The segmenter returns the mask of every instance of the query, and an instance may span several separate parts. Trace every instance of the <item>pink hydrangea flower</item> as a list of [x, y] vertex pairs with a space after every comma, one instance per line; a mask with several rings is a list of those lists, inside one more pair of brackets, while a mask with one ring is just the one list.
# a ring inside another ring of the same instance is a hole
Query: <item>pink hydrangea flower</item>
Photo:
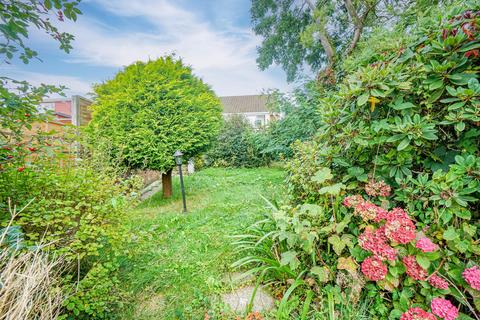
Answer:
[[389, 213], [388, 211], [380, 207], [379, 206], [377, 210], [377, 213], [376, 217], [372, 220], [375, 222], [381, 222], [383, 220], [387, 220]]
[[409, 276], [415, 280], [426, 280], [426, 279], [428, 275], [426, 271], [417, 263], [416, 258], [415, 256], [407, 256], [402, 259], [403, 264], [406, 268], [406, 272], [408, 276]]
[[362, 263], [361, 266], [361, 270], [364, 275], [369, 279], [373, 281], [383, 280], [387, 274], [388, 271], [387, 266], [384, 265], [382, 261], [377, 257], [374, 256], [366, 258]]
[[430, 239], [426, 237], [421, 237], [423, 238], [418, 239], [416, 243], [416, 248], [417, 248], [424, 252], [432, 252], [436, 250], [437, 248], [437, 247]]
[[368, 201], [362, 201], [355, 206], [355, 211], [353, 212], [357, 215], [361, 216], [363, 220], [367, 221], [372, 220], [376, 220], [377, 215], [383, 211], [384, 211], [384, 209]]
[[457, 318], [458, 316], [458, 309], [448, 300], [441, 298], [433, 298], [431, 304], [432, 313], [437, 316], [445, 320], [453, 320]]
[[429, 284], [437, 288], [442, 289], [444, 290], [449, 288], [448, 282], [442, 278], [435, 274], [434, 274], [430, 276], [428, 280]]
[[407, 312], [403, 313], [400, 319], [401, 320], [436, 320], [436, 317], [432, 314], [421, 309], [421, 308], [416, 307], [414, 308], [410, 308]]
[[378, 182], [372, 179], [365, 186], [365, 190], [368, 195], [374, 197], [379, 197], [377, 196], [386, 197], [390, 196], [391, 189], [392, 188], [383, 181], [378, 181]]
[[392, 241], [402, 244], [406, 244], [414, 240], [416, 236], [415, 232], [416, 232], [415, 226], [412, 221], [408, 218], [409, 219], [398, 219], [386, 222], [385, 227], [385, 235]]
[[367, 228], [358, 238], [360, 247], [367, 251], [371, 252], [375, 256], [383, 260], [395, 260], [397, 255], [396, 250], [391, 247], [387, 244], [387, 239], [384, 232], [385, 228], [384, 225], [373, 232], [371, 228]]
[[348, 196], [344, 198], [343, 203], [344, 206], [349, 208], [353, 208], [357, 206], [359, 203], [364, 201], [363, 197], [360, 195], [355, 195], [351, 196]]
[[410, 219], [407, 213], [401, 208], [395, 208], [390, 211], [383, 210], [383, 212], [378, 212], [375, 222], [379, 222], [382, 220], [388, 221], [392, 221], [406, 219]]
[[463, 273], [462, 272], [463, 277], [468, 284], [474, 289], [476, 290], [480, 290], [480, 268], [477, 266], [473, 266], [473, 267], [465, 269]]

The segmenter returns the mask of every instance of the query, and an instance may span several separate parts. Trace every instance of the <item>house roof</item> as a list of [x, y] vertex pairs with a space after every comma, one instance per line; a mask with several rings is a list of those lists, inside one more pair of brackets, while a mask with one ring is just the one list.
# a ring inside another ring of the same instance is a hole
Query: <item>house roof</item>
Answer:
[[219, 98], [222, 104], [223, 108], [223, 113], [234, 113], [269, 112], [266, 106], [268, 101], [268, 95], [246, 95], [244, 96], [228, 96]]

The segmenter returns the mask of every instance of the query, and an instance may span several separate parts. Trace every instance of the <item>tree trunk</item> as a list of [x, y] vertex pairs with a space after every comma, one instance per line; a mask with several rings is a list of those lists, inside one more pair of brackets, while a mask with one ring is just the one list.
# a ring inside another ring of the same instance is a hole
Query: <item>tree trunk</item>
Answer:
[[170, 198], [172, 195], [172, 169], [171, 169], [164, 173], [162, 173], [162, 183], [163, 197], [166, 198]]
[[[316, 22], [319, 28], [318, 33], [320, 42], [324, 50], [327, 57], [327, 65], [324, 70], [320, 71], [317, 76], [317, 81], [325, 81], [319, 79], [324, 79], [328, 82], [333, 84], [336, 82], [335, 77], [334, 67], [336, 62], [336, 53], [334, 48], [328, 35], [327, 31], [325, 27], [325, 21], [323, 21], [321, 17], [318, 17], [315, 22]], [[311, 0], [305, 0], [310, 9], [313, 17], [316, 8], [316, 4]]]
[[355, 48], [357, 44], [360, 39], [363, 29], [363, 24], [360, 25], [356, 27], [355, 28], [354, 34], [351, 42], [348, 48], [345, 53], [346, 57], [347, 55], [348, 57]]
[[[318, 24], [320, 31], [319, 29], [319, 34], [320, 42], [326, 53], [328, 62], [328, 67], [326, 68], [333, 68], [333, 67], [335, 63], [335, 57], [336, 55], [335, 50], [332, 45], [325, 28], [325, 23], [320, 17], [316, 19], [316, 23]], [[311, 1], [313, 0], [306, 0], [306, 2], [310, 9], [313, 16], [316, 9], [316, 5]]]
[[359, 11], [357, 14], [357, 8], [356, 10], [351, 0], [344, 0], [348, 13], [353, 21], [354, 27], [354, 34], [348, 48], [345, 53], [345, 56], [349, 56], [356, 46], [360, 38], [363, 31], [365, 22], [371, 10], [376, 7], [377, 1], [369, 5], [367, 2], [364, 13], [361, 16]]

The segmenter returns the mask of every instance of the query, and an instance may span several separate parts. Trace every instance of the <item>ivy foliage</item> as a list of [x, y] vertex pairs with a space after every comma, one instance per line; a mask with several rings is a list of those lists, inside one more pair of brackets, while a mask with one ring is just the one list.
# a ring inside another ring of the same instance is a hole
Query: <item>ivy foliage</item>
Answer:
[[126, 67], [111, 80], [95, 86], [96, 100], [93, 106], [93, 118], [87, 131], [91, 139], [97, 142], [106, 141], [112, 158], [131, 168], [149, 169], [167, 171], [175, 165], [173, 155], [176, 150], [181, 150], [187, 158], [192, 157], [208, 148], [212, 141], [217, 136], [221, 123], [221, 109], [219, 100], [211, 89], [200, 79], [194, 76], [190, 67], [185, 66], [182, 61], [170, 56], [146, 63], [138, 62]]

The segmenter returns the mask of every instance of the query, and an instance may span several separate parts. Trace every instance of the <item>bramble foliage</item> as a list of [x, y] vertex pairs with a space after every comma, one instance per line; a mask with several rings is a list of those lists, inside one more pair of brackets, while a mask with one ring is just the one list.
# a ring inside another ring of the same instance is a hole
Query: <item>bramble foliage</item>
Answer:
[[474, 1], [429, 14], [416, 23], [413, 34], [405, 35], [403, 30], [382, 31], [360, 46], [360, 52], [344, 62], [344, 79], [334, 90], [324, 91], [318, 109], [322, 126], [314, 140], [295, 145], [293, 158], [288, 165], [288, 183], [292, 204], [275, 210], [267, 219], [256, 224], [254, 234], [244, 238], [240, 245], [253, 253], [238, 264], [249, 265], [267, 281], [273, 281], [293, 295], [306, 296], [305, 292], [290, 284], [302, 281], [308, 284], [308, 290], [320, 293], [321, 287], [328, 283], [340, 288], [343, 298], [355, 303], [366, 295], [372, 300], [371, 319], [434, 319], [434, 315], [447, 319], [478, 319], [480, 307], [478, 226], [479, 222], [480, 170], [479, 148], [480, 92], [479, 75], [480, 63], [480, 7]]
[[241, 115], [234, 115], [225, 120], [216, 141], [214, 143], [210, 149], [206, 154], [206, 161], [210, 166], [241, 167], [258, 167], [263, 166], [269, 163], [269, 158], [264, 155], [261, 151], [264, 137], [262, 132], [256, 132], [246, 118]]
[[23, 237], [22, 245], [27, 247], [41, 243], [47, 244], [43, 249], [64, 259], [68, 267], [67, 272], [63, 275], [65, 292], [68, 297], [64, 304], [66, 308], [65, 318], [108, 318], [112, 310], [119, 301], [119, 295], [115, 291], [115, 271], [118, 267], [117, 257], [122, 252], [122, 245], [127, 240], [122, 230], [122, 220], [126, 210], [134, 201], [132, 192], [138, 188], [138, 182], [135, 178], [118, 183], [117, 176], [90, 165], [89, 159], [85, 159], [81, 164], [75, 164], [71, 158], [62, 156], [59, 147], [48, 141], [42, 145], [38, 143], [16, 144], [14, 148], [3, 148], [9, 155], [13, 155], [9, 162], [4, 164], [0, 172], [0, 223], [4, 227], [10, 217], [8, 213], [9, 205], [24, 209], [14, 217], [13, 225], [20, 230]]
[[173, 155], [176, 150], [181, 150], [187, 159], [207, 149], [217, 134], [221, 124], [221, 113], [220, 102], [211, 89], [201, 80], [193, 75], [191, 68], [184, 65], [181, 60], [168, 56], [148, 63], [138, 62], [127, 67], [112, 79], [96, 86], [95, 90], [97, 97], [93, 107], [93, 118], [89, 125], [88, 132], [92, 141], [97, 145], [107, 142], [108, 150], [116, 162], [120, 162], [129, 168], [149, 169], [167, 171], [175, 166]]

